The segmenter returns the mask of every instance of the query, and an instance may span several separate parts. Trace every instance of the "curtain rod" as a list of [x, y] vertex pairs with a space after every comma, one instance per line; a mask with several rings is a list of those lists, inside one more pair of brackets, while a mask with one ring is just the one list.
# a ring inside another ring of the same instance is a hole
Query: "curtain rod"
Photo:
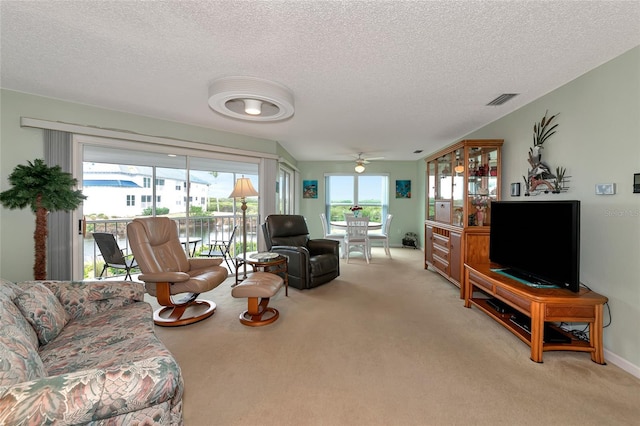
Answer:
[[260, 158], [279, 159], [278, 155], [260, 152], [239, 149], [210, 144], [160, 136], [148, 135], [126, 130], [106, 128], [95, 126], [88, 126], [56, 121], [51, 121], [27, 117], [21, 117], [20, 127], [28, 127], [60, 131], [91, 136], [96, 136], [117, 139], [160, 144], [165, 145], [174, 145], [178, 143], [187, 148], [219, 152]]

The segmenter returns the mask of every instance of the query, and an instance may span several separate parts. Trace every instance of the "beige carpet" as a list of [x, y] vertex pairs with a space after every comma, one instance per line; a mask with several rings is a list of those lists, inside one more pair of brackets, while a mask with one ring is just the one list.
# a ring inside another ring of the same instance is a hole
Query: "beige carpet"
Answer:
[[465, 309], [457, 288], [435, 273], [423, 270], [422, 251], [395, 247], [392, 260], [385, 258], [382, 249], [374, 249], [372, 264], [354, 258], [349, 265], [342, 261], [340, 278], [318, 288], [302, 291], [290, 289], [288, 299], [282, 290], [270, 303], [280, 311], [280, 320], [266, 327], [252, 328], [241, 325], [237, 315], [246, 308], [246, 300], [230, 297], [231, 278], [214, 290], [203, 295], [219, 304], [214, 316], [202, 322], [180, 328], [156, 328], [157, 334], [174, 354], [182, 368], [185, 382], [184, 415], [186, 426], [215, 425], [459, 425], [482, 424], [551, 425], [631, 425], [640, 422], [640, 380], [613, 365], [594, 364], [587, 353], [545, 352], [542, 365], [529, 360], [529, 347], [477, 309]]

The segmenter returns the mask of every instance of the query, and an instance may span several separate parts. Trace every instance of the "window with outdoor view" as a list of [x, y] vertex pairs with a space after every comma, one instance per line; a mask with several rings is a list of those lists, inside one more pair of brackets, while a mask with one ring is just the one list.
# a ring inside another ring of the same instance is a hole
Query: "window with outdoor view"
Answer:
[[345, 213], [351, 213], [351, 208], [355, 206], [362, 207], [361, 215], [369, 217], [371, 221], [382, 222], [388, 211], [388, 175], [351, 175], [325, 174], [326, 202], [325, 211], [329, 221], [343, 221]]

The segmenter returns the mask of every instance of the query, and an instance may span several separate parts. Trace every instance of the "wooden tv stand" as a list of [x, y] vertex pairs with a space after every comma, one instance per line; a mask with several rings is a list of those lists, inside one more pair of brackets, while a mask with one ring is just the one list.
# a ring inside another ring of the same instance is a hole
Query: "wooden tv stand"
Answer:
[[[589, 352], [593, 361], [599, 364], [605, 364], [602, 340], [603, 334], [603, 306], [609, 299], [592, 291], [582, 288], [578, 294], [565, 289], [534, 288], [496, 272], [490, 270], [498, 266], [487, 263], [465, 264], [464, 285], [464, 306], [468, 308], [476, 306], [513, 333], [531, 347], [531, 360], [543, 363], [543, 351], [554, 351], [561, 350]], [[589, 342], [580, 340], [557, 329], [571, 339], [569, 343], [548, 343], [543, 341], [543, 333], [545, 322], [572, 322], [589, 323]], [[511, 312], [501, 313], [487, 303], [486, 294], [503, 302], [515, 311], [525, 314], [531, 319], [530, 333], [522, 329], [510, 321]]]

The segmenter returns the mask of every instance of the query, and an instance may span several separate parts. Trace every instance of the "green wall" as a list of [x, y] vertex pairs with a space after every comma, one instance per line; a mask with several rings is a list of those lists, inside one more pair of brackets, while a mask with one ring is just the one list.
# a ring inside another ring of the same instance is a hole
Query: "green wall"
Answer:
[[[568, 193], [541, 195], [529, 198], [536, 200], [576, 199], [581, 201], [581, 281], [596, 292], [608, 297], [613, 320], [604, 333], [605, 356], [618, 356], [633, 364], [630, 368], [640, 377], [640, 333], [635, 331], [640, 321], [640, 194], [632, 194], [633, 173], [640, 173], [640, 47], [637, 47], [495, 122], [470, 134], [465, 138], [504, 138], [502, 194], [509, 194], [509, 183], [523, 181], [522, 176], [527, 174], [527, 152], [532, 143], [533, 125], [541, 119], [548, 109], [550, 115], [559, 113], [557, 133], [545, 142], [542, 160], [550, 165], [553, 171], [557, 165], [565, 167], [570, 178]], [[541, 246], [535, 240], [535, 228], [554, 218], [540, 218], [540, 222], [531, 224], [532, 236], [543, 263], [545, 256], [552, 256], [554, 248]], [[615, 195], [595, 195], [595, 185], [599, 183], [615, 183], [618, 189]], [[605, 324], [610, 321], [605, 307]]]
[[[407, 231], [417, 233], [422, 241], [424, 210], [424, 177], [420, 172], [420, 162], [408, 161], [373, 161], [366, 166], [365, 174], [387, 173], [389, 177], [389, 212], [394, 215], [390, 231], [390, 246], [400, 246], [402, 238]], [[302, 180], [318, 180], [318, 199], [301, 199], [300, 204], [300, 213], [306, 217], [311, 236], [319, 239], [323, 234], [322, 226], [319, 214], [324, 213], [325, 195], [324, 173], [347, 173], [354, 174], [355, 163], [351, 161], [346, 162], [299, 162], [298, 167], [300, 171]], [[395, 180], [412, 180], [412, 198], [395, 199]]]

